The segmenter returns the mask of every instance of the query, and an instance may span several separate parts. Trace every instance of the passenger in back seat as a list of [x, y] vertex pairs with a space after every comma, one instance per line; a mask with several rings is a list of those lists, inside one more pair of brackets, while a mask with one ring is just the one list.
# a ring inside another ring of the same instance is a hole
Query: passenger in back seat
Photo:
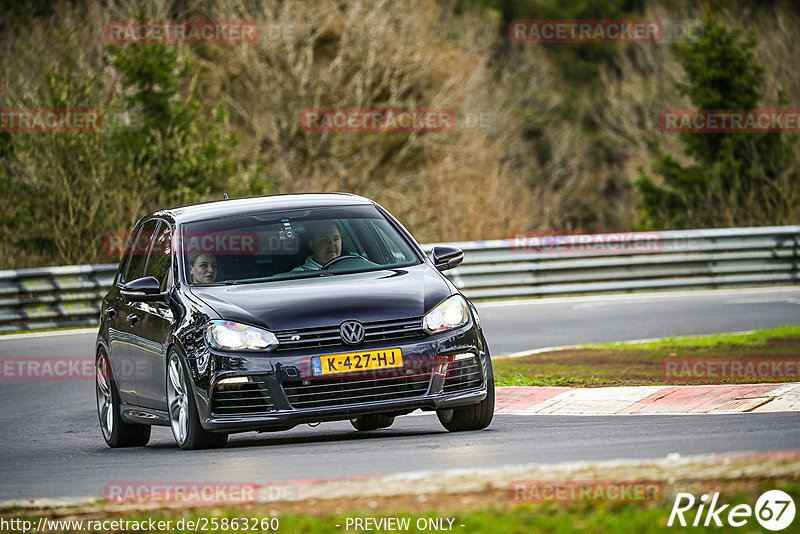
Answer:
[[215, 256], [210, 254], [203, 254], [199, 255], [192, 255], [189, 257], [190, 271], [191, 278], [193, 283], [211, 283], [216, 281], [218, 270], [217, 261]]

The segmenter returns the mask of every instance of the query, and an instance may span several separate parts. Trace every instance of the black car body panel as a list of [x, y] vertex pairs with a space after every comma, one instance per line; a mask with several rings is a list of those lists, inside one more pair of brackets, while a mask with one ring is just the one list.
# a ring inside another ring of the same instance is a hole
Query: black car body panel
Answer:
[[452, 294], [450, 286], [427, 265], [420, 265], [389, 271], [374, 271], [320, 279], [302, 279], [286, 283], [269, 283], [233, 286], [195, 287], [190, 290], [225, 319], [251, 324], [272, 330], [281, 330], [339, 324], [349, 319], [365, 322], [424, 316], [425, 312]]

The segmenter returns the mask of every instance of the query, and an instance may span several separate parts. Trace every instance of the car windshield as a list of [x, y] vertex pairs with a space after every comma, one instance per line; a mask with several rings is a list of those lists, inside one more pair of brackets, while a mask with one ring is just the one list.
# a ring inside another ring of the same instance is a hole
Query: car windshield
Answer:
[[420, 259], [406, 240], [374, 206], [353, 207], [329, 207], [254, 214], [191, 223], [183, 226], [175, 247], [183, 256], [185, 280], [194, 285], [240, 284], [326, 276], [405, 267], [419, 263]]

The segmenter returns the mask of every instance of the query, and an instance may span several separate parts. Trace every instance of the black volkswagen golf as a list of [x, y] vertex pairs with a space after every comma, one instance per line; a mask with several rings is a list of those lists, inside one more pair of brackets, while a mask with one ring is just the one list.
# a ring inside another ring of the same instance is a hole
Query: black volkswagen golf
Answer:
[[438, 245], [429, 259], [413, 238], [395, 218], [372, 200], [349, 194], [307, 194], [226, 200], [155, 212], [141, 219], [134, 228], [111, 290], [103, 301], [96, 347], [96, 398], [101, 430], [109, 447], [142, 446], [149, 441], [151, 425], [170, 426], [181, 449], [224, 447], [230, 432], [286, 430], [301, 424], [348, 419], [359, 432], [387, 428], [396, 417], [417, 410], [435, 410], [442, 425], [449, 431], [480, 430], [490, 425], [494, 407], [494, 384], [489, 351], [474, 307], [441, 272], [462, 262], [462, 250]]

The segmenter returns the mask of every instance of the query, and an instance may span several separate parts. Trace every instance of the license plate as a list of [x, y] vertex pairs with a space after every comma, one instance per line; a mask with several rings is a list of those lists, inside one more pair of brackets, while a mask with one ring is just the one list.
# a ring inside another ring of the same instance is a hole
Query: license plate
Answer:
[[387, 349], [319, 356], [312, 358], [312, 368], [314, 376], [380, 369], [403, 367], [402, 352], [400, 348]]

